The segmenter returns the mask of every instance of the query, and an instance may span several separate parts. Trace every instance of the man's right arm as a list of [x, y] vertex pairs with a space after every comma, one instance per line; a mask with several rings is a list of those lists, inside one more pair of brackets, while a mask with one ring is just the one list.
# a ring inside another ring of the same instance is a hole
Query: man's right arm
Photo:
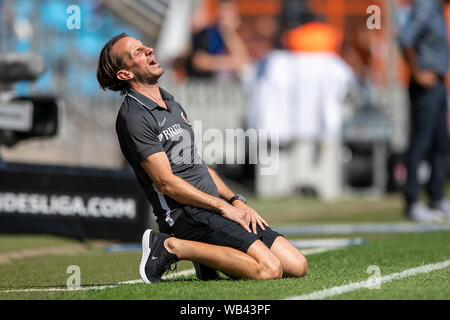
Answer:
[[229, 204], [225, 201], [204, 192], [198, 189], [183, 179], [173, 174], [167, 156], [164, 152], [158, 152], [151, 155], [141, 162], [141, 166], [143, 167], [150, 178], [154, 183], [156, 188], [162, 193], [182, 204], [193, 206], [217, 212], [221, 214], [225, 217], [238, 223], [249, 232], [251, 232], [249, 226], [250, 222], [245, 212]]
[[410, 68], [411, 76], [417, 83], [426, 88], [432, 87], [437, 83], [438, 79], [437, 75], [433, 71], [427, 70], [421, 70], [418, 66], [416, 59], [416, 54], [413, 48], [405, 48], [403, 51], [403, 55], [409, 68]]

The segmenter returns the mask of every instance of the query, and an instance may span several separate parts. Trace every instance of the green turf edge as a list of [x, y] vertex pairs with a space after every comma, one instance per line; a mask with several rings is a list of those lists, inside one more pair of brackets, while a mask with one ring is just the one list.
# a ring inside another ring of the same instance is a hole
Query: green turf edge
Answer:
[[[52, 293], [41, 293], [33, 295], [15, 295], [15, 298], [54, 299], [155, 299], [159, 300], [174, 299], [190, 299], [194, 300], [215, 299], [219, 300], [240, 299], [246, 300], [279, 299], [309, 293], [326, 288], [367, 280], [370, 275], [365, 272], [369, 265], [378, 265], [384, 275], [398, 272], [425, 264], [443, 261], [450, 258], [450, 249], [447, 245], [450, 241], [450, 232], [436, 232], [404, 235], [390, 235], [385, 238], [380, 237], [364, 246], [351, 247], [344, 250], [333, 251], [308, 257], [310, 269], [308, 275], [301, 279], [284, 279], [268, 281], [260, 281], [250, 280], [242, 281], [226, 280], [210, 282], [197, 281], [194, 277], [189, 277], [182, 280], [171, 280], [151, 285], [137, 284], [102, 290], [78, 292]], [[383, 295], [383, 299], [395, 299], [400, 295], [394, 290], [388, 290], [389, 294]], [[425, 297], [419, 293], [415, 296], [412, 290], [413, 297], [431, 299], [442, 298], [442, 295]], [[437, 286], [435, 290], [441, 290], [443, 286]]]

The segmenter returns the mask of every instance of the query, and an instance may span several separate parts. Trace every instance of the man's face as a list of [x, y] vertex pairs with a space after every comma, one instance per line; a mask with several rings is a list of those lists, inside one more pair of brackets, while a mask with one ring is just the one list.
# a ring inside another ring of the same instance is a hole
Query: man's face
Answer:
[[136, 82], [142, 84], [155, 84], [160, 76], [164, 73], [164, 69], [157, 62], [153, 53], [153, 49], [143, 45], [140, 41], [131, 37], [126, 37], [119, 40], [112, 48], [112, 53], [120, 57], [126, 67], [118, 72], [117, 77], [121, 80], [130, 81], [130, 83]]

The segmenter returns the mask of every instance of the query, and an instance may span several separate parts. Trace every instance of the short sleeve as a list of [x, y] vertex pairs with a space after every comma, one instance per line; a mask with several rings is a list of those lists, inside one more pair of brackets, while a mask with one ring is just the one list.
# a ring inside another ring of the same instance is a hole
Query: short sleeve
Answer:
[[151, 120], [143, 116], [141, 117], [128, 120], [126, 126], [127, 130], [127, 134], [128, 146], [131, 153], [133, 157], [139, 165], [144, 160], [149, 156], [155, 153], [164, 151], [160, 138], [159, 134], [156, 128], [156, 119], [154, 125]]

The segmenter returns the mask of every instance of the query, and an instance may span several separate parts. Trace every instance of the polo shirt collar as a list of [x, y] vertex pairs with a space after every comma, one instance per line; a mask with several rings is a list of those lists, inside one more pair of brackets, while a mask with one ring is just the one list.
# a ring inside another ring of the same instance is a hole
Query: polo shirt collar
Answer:
[[[131, 88], [127, 91], [126, 95], [138, 102], [140, 103], [147, 108], [151, 110], [153, 110], [160, 106], [159, 105], [151, 99], [135, 90]], [[164, 100], [173, 100], [174, 98], [173, 96], [163, 89], [163, 88], [159, 87], [161, 95]]]

